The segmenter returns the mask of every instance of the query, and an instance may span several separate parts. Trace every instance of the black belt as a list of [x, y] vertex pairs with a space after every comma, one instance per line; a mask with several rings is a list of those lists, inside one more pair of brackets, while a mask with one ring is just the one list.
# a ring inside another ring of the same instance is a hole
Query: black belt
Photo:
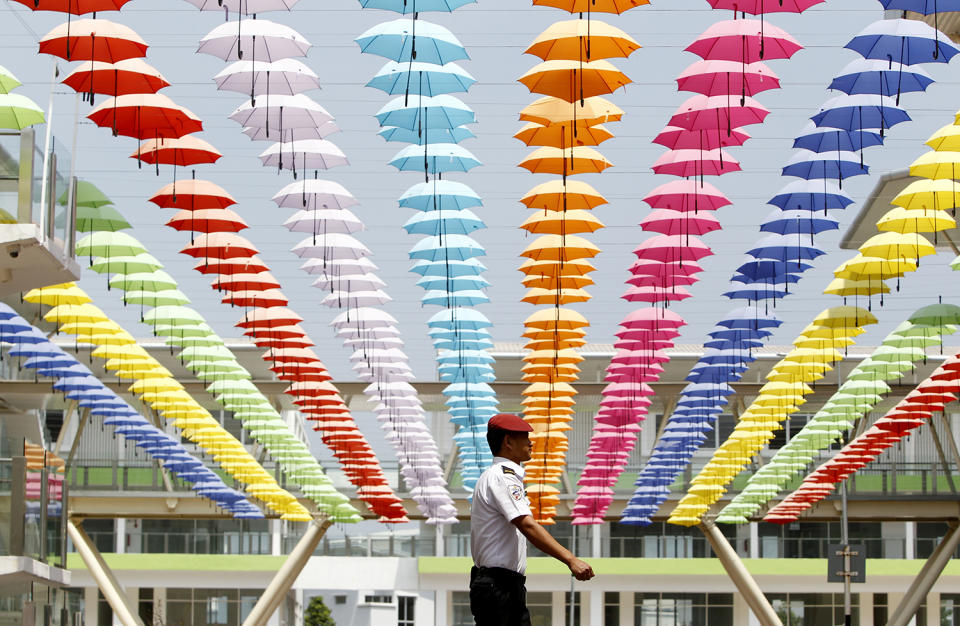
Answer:
[[487, 576], [495, 580], [506, 581], [516, 584], [524, 584], [526, 579], [524, 575], [510, 569], [498, 567], [484, 567], [474, 566], [471, 570], [471, 581], [479, 576]]

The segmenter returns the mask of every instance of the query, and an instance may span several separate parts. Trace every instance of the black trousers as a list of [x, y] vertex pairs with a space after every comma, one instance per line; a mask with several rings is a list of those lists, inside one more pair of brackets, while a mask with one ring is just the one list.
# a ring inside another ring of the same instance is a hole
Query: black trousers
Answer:
[[470, 605], [476, 626], [531, 626], [530, 616], [526, 604], [525, 576], [511, 570], [500, 568], [483, 568], [473, 567], [471, 571], [470, 590]]

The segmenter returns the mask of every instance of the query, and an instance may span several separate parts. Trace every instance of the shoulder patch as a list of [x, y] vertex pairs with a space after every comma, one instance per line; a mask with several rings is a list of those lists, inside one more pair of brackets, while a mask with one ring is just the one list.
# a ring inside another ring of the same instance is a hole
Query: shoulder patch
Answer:
[[517, 476], [517, 474], [513, 469], [508, 467], [505, 465], [501, 465], [502, 473], [510, 475]]
[[516, 485], [511, 485], [509, 489], [512, 499], [519, 502], [525, 495], [524, 490], [520, 486]]

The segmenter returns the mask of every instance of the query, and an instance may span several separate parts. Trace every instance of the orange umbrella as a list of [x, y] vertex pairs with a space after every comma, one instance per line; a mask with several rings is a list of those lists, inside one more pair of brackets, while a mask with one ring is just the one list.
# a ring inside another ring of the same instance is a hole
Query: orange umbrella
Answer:
[[518, 165], [528, 170], [532, 173], [542, 173], [559, 174], [564, 176], [588, 173], [598, 173], [612, 166], [611, 162], [593, 148], [579, 146], [563, 150], [551, 147], [541, 147], [531, 153], [522, 161]]
[[114, 135], [131, 136], [141, 140], [151, 138], [176, 138], [202, 130], [202, 122], [197, 116], [187, 109], [176, 104], [169, 98], [161, 94], [129, 94], [110, 98], [95, 108], [86, 116], [98, 126], [111, 128]]
[[215, 163], [223, 154], [209, 143], [197, 137], [189, 135], [178, 138], [150, 139], [140, 145], [138, 151], [130, 155], [130, 158], [136, 158], [143, 162], [150, 164], [158, 163], [169, 164], [184, 167], [200, 164]]
[[590, 185], [581, 181], [564, 181], [560, 178], [538, 185], [526, 193], [520, 200], [527, 208], [554, 211], [576, 209], [591, 209], [607, 203], [607, 200]]
[[520, 113], [519, 120], [533, 122], [544, 125], [565, 122], [572, 122], [590, 125], [607, 122], [620, 121], [624, 112], [610, 101], [598, 96], [583, 99], [571, 105], [571, 101], [565, 101], [557, 97], [547, 96], [535, 101], [524, 108]]
[[548, 6], [564, 10], [572, 13], [583, 13], [598, 12], [620, 14], [635, 7], [648, 5], [651, 0], [533, 0], [533, 5]]
[[534, 340], [544, 340], [555, 337], [561, 339], [570, 339], [581, 338], [585, 336], [586, 332], [583, 328], [555, 329], [526, 328], [522, 336]]
[[633, 81], [607, 61], [601, 60], [586, 62], [567, 60], [550, 60], [537, 65], [517, 80], [522, 83], [532, 92], [556, 97], [570, 103], [578, 100], [583, 104], [584, 98], [612, 93], [619, 88]]
[[530, 350], [558, 350], [570, 348], [576, 348], [581, 347], [586, 344], [586, 340], [581, 338], [579, 339], [555, 339], [531, 340], [524, 344], [524, 348]]
[[69, 60], [82, 60], [114, 63], [126, 59], [144, 57], [148, 46], [136, 32], [124, 25], [101, 19], [82, 19], [57, 26], [41, 38], [39, 45], [39, 52], [53, 55]]
[[79, 93], [115, 95], [154, 93], [170, 85], [160, 72], [139, 58], [132, 58], [112, 63], [96, 61], [85, 61], [61, 81]]
[[526, 287], [531, 288], [556, 289], [577, 289], [594, 284], [594, 282], [590, 277], [577, 275], [565, 276], [529, 275], [522, 280], [522, 284]]
[[588, 60], [618, 57], [628, 57], [641, 46], [625, 32], [606, 23], [593, 20], [579, 19], [555, 22], [535, 39], [525, 52], [539, 57], [544, 60], [566, 59], [571, 60]]
[[575, 310], [564, 308], [552, 308], [538, 311], [528, 317], [524, 322], [525, 327], [547, 330], [556, 328], [563, 329], [573, 329], [585, 327], [590, 325], [586, 318], [581, 314]]
[[237, 203], [230, 194], [220, 186], [212, 182], [204, 180], [186, 180], [179, 183], [179, 189], [176, 188], [177, 183], [166, 185], [148, 200], [162, 208], [172, 208], [188, 210], [195, 210], [219, 208], [225, 208]]
[[521, 264], [518, 270], [529, 276], [581, 276], [596, 269], [591, 262], [582, 258], [580, 259], [572, 259], [563, 261], [562, 263], [556, 260], [538, 260], [530, 259]]
[[561, 212], [553, 212], [549, 213], [541, 212], [536, 213], [521, 224], [520, 228], [536, 234], [569, 234], [595, 231], [604, 228], [604, 224], [589, 212], [582, 210], [569, 210]]
[[570, 121], [546, 125], [530, 122], [513, 136], [529, 146], [551, 146], [560, 148], [574, 146], [595, 146], [615, 136], [601, 124], [589, 125]]
[[535, 260], [559, 260], [591, 258], [599, 254], [601, 250], [593, 243], [581, 237], [574, 235], [543, 235], [530, 244], [520, 255]]
[[165, 224], [179, 231], [204, 232], [238, 232], [249, 227], [240, 215], [228, 209], [204, 209], [195, 211], [181, 210]]
[[521, 300], [528, 303], [536, 305], [552, 305], [559, 306], [573, 303], [589, 301], [592, 296], [584, 290], [580, 289], [575, 289], [531, 288]]

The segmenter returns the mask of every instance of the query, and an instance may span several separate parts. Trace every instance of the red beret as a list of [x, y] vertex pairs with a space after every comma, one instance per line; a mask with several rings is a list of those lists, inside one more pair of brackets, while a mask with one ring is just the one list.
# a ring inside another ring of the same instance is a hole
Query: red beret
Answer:
[[506, 413], [500, 413], [493, 416], [488, 423], [488, 429], [497, 429], [512, 432], [533, 432], [533, 427], [517, 415]]

